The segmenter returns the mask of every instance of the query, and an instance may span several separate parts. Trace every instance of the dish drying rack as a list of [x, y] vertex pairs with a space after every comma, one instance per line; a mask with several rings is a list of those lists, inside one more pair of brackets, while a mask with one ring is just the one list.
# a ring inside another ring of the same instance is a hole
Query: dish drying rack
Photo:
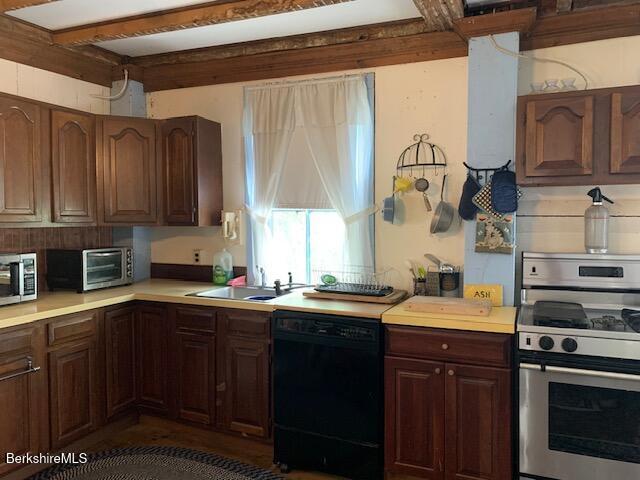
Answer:
[[[382, 297], [393, 293], [394, 289], [387, 284], [387, 279], [388, 271], [378, 272], [371, 268], [365, 267], [353, 267], [341, 270], [321, 269], [314, 269], [312, 272], [313, 278], [316, 285], [315, 290], [319, 292]], [[327, 277], [332, 277], [336, 282], [326, 282]]]

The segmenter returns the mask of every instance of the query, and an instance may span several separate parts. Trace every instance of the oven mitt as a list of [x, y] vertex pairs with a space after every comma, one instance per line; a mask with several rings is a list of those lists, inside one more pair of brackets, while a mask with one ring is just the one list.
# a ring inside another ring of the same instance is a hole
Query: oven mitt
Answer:
[[458, 211], [461, 218], [465, 220], [474, 220], [477, 212], [478, 208], [473, 202], [473, 197], [480, 191], [481, 187], [477, 180], [472, 175], [468, 175], [463, 186], [462, 193], [458, 207]]
[[516, 177], [514, 172], [506, 169], [495, 172], [491, 180], [491, 205], [494, 211], [503, 214], [515, 212], [518, 207], [518, 189], [516, 185]]
[[504, 220], [504, 215], [494, 210], [492, 206], [491, 194], [492, 188], [492, 182], [488, 181], [473, 198], [473, 203], [480, 209], [489, 215], [493, 217], [498, 220]]

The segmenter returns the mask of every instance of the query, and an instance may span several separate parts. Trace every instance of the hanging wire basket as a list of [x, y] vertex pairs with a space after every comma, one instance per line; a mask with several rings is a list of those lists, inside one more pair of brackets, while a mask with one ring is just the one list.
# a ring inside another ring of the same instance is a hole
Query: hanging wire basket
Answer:
[[413, 138], [415, 142], [404, 149], [401, 153], [397, 162], [396, 169], [397, 176], [400, 176], [402, 171], [409, 169], [413, 177], [413, 169], [421, 169], [424, 173], [424, 169], [431, 168], [436, 168], [436, 174], [438, 167], [447, 168], [447, 161], [445, 153], [439, 146], [428, 141], [430, 137], [428, 134], [416, 134]]

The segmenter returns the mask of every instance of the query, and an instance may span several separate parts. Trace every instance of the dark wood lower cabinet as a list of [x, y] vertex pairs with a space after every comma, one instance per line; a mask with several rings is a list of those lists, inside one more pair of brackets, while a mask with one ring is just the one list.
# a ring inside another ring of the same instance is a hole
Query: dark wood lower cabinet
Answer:
[[42, 369], [35, 371], [29, 367], [42, 367], [44, 359], [42, 353], [44, 349], [42, 328], [29, 326], [0, 333], [0, 407], [3, 411], [0, 415], [0, 476], [17, 469], [21, 465], [7, 463], [5, 453], [20, 455], [44, 451], [48, 448], [47, 435], [46, 390], [46, 371]]
[[50, 410], [51, 442], [52, 448], [59, 448], [92, 432], [97, 428], [98, 415], [96, 393], [97, 382], [96, 347], [94, 339], [89, 339], [80, 343], [60, 348], [49, 353], [49, 392]]
[[253, 340], [240, 337], [227, 336], [224, 343], [225, 376], [223, 382], [223, 427], [229, 430], [241, 433], [265, 438], [269, 436], [269, 395], [269, 343], [263, 340]]
[[499, 480], [511, 478], [511, 374], [509, 370], [465, 365], [447, 364], [446, 387], [446, 411], [445, 416], [447, 427], [445, 447], [447, 480], [479, 480], [492, 479]]
[[106, 409], [107, 419], [111, 419], [117, 415], [126, 411], [135, 406], [137, 398], [136, 355], [136, 309], [133, 305], [106, 310], [104, 317], [104, 325], [106, 352]]
[[176, 333], [176, 344], [177, 402], [177, 415], [179, 419], [206, 425], [215, 425], [215, 364], [216, 360], [215, 347], [215, 337], [190, 333]]
[[[476, 349], [474, 354], [463, 349], [470, 341], [462, 333], [412, 327], [387, 327], [387, 354], [385, 361], [385, 468], [387, 472], [429, 479], [458, 480], [509, 480], [512, 474], [511, 391], [510, 349], [499, 355], [493, 355], [490, 350]], [[501, 334], [475, 334], [474, 341], [482, 343], [482, 336], [507, 348], [509, 336]], [[502, 362], [501, 368], [484, 366], [483, 362], [493, 365]], [[440, 346], [440, 352], [433, 348], [434, 339]], [[446, 362], [447, 353], [456, 361]], [[431, 354], [436, 355], [436, 361], [425, 357]], [[461, 357], [470, 364], [458, 362]]]
[[387, 406], [385, 425], [386, 436], [385, 443], [385, 463], [388, 471], [432, 479], [444, 479], [445, 397], [444, 364], [428, 361], [387, 357], [385, 361], [385, 402]]
[[137, 359], [138, 405], [146, 410], [163, 415], [168, 415], [170, 408], [168, 377], [171, 332], [166, 309], [163, 305], [151, 305], [143, 304], [138, 307], [137, 338]]

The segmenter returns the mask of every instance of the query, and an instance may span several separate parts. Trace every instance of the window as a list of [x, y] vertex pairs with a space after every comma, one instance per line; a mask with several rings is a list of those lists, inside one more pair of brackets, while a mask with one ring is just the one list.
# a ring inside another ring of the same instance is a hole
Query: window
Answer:
[[272, 233], [266, 253], [270, 266], [269, 277], [279, 279], [285, 284], [288, 280], [288, 272], [292, 272], [294, 283], [314, 283], [318, 281], [318, 271], [339, 269], [343, 266], [344, 244], [344, 225], [338, 214], [334, 211], [329, 209], [285, 209], [281, 208], [273, 210], [269, 220], [269, 228]]

